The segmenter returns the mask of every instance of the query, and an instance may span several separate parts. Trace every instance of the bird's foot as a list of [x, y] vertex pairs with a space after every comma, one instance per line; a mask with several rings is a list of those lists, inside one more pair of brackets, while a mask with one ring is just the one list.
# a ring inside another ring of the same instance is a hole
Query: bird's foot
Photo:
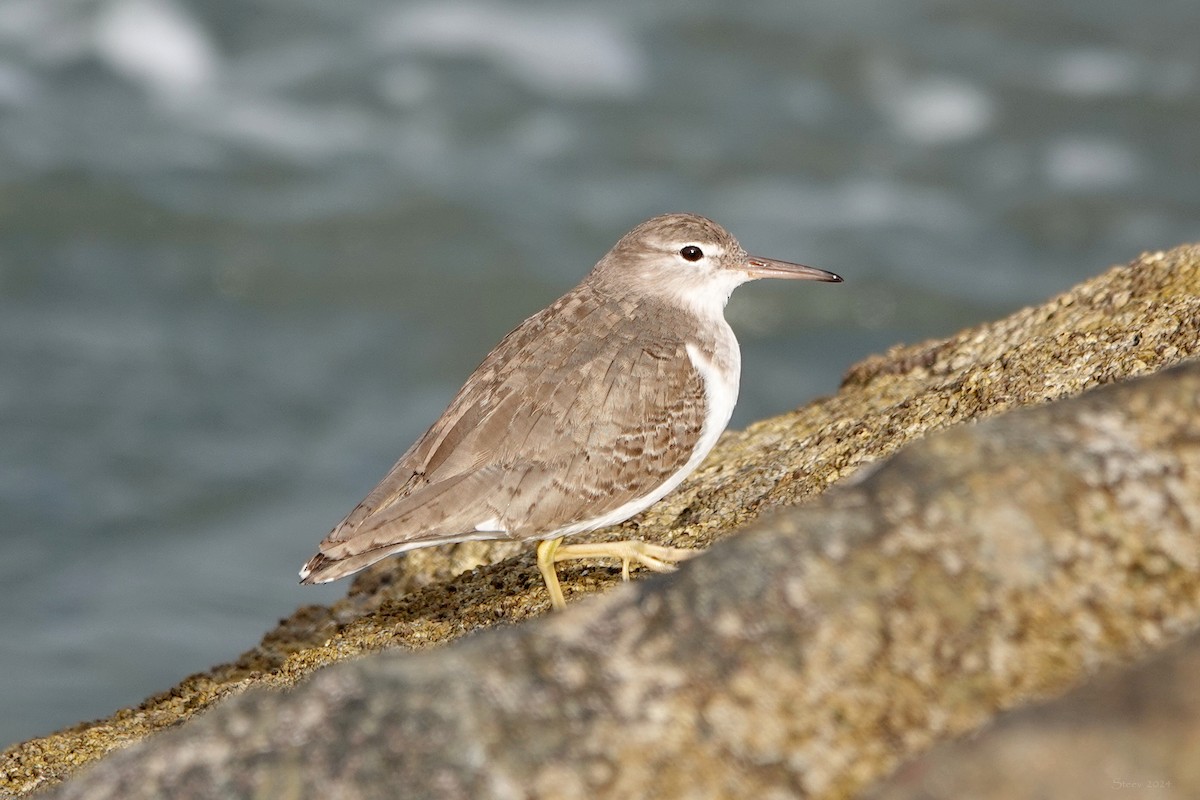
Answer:
[[678, 548], [651, 544], [636, 540], [562, 545], [562, 538], [539, 541], [537, 552], [537, 563], [554, 608], [560, 610], [565, 609], [565, 601], [554, 565], [560, 561], [576, 559], [609, 557], [619, 559], [622, 563], [622, 580], [629, 580], [631, 564], [635, 562], [655, 572], [670, 572], [676, 569], [675, 562], [688, 559], [700, 554], [702, 550]]
[[609, 557], [619, 559], [622, 563], [622, 578], [627, 581], [630, 577], [630, 565], [635, 562], [655, 572], [670, 572], [676, 569], [675, 562], [685, 560], [699, 555], [701, 551], [697, 549], [686, 549], [657, 545], [635, 540], [626, 540], [617, 542], [583, 543], [558, 546], [553, 553], [554, 562], [573, 559]]

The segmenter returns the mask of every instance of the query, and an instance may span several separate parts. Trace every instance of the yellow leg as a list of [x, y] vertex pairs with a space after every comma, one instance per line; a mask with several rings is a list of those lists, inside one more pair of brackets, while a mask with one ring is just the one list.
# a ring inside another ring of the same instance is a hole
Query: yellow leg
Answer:
[[553, 608], [557, 610], [564, 610], [566, 603], [557, 576], [555, 566], [556, 554], [562, 541], [562, 537], [540, 541], [537, 548], [537, 563], [550, 597]]
[[[572, 559], [606, 557], [612, 557], [622, 560], [622, 578], [629, 581], [630, 562], [636, 562], [656, 572], [671, 572], [676, 568], [673, 563], [699, 555], [701, 551], [697, 549], [685, 549], [656, 545], [634, 540], [611, 542], [575, 544], [558, 547], [560, 540], [555, 540], [555, 547], [549, 550], [548, 556], [554, 562]], [[539, 564], [542, 554], [539, 546]]]

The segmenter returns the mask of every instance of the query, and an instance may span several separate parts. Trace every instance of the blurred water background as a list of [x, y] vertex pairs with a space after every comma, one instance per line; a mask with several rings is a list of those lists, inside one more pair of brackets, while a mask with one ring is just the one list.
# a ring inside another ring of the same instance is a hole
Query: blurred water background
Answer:
[[844, 274], [845, 285], [760, 284], [739, 290], [729, 308], [745, 352], [738, 426], [833, 391], [847, 365], [890, 344], [945, 334], [1040, 300], [1137, 253], [1200, 238], [1200, 4], [1187, 0], [1132, 4], [1086, 0], [758, 2], [524, 2], [517, 0], [0, 0], [0, 745], [113, 711], [239, 653], [298, 605], [333, 601], [347, 584], [302, 589], [294, 574], [316, 543], [434, 418], [471, 368], [509, 328], [574, 284], [625, 230], [653, 213], [687, 209], [717, 218], [753, 252], [820, 265]]

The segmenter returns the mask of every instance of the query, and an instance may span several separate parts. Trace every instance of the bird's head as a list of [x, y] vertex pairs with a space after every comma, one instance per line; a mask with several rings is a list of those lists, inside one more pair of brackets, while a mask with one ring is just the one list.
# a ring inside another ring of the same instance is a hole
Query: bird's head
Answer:
[[748, 255], [732, 235], [712, 220], [694, 214], [674, 213], [652, 218], [638, 225], [620, 239], [598, 264], [589, 278], [613, 291], [674, 298], [703, 311], [721, 310], [734, 288], [745, 282], [761, 278], [781, 278], [841, 282], [842, 278], [831, 272], [798, 264]]

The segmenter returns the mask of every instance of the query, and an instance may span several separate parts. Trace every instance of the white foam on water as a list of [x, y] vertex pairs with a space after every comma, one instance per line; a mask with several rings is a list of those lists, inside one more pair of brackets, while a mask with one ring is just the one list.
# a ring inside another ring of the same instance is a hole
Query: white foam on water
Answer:
[[520, 3], [468, 2], [446, 2], [403, 8], [379, 26], [378, 41], [387, 48], [457, 57], [487, 58], [535, 91], [558, 96], [626, 96], [641, 92], [646, 71], [642, 54], [631, 34], [616, 23], [613, 17], [582, 9], [532, 8]]
[[115, 71], [155, 91], [168, 95], [189, 94], [212, 85], [220, 62], [215, 46], [203, 26], [184, 7], [169, 0], [121, 0], [105, 7], [96, 20], [94, 45], [98, 55]]

